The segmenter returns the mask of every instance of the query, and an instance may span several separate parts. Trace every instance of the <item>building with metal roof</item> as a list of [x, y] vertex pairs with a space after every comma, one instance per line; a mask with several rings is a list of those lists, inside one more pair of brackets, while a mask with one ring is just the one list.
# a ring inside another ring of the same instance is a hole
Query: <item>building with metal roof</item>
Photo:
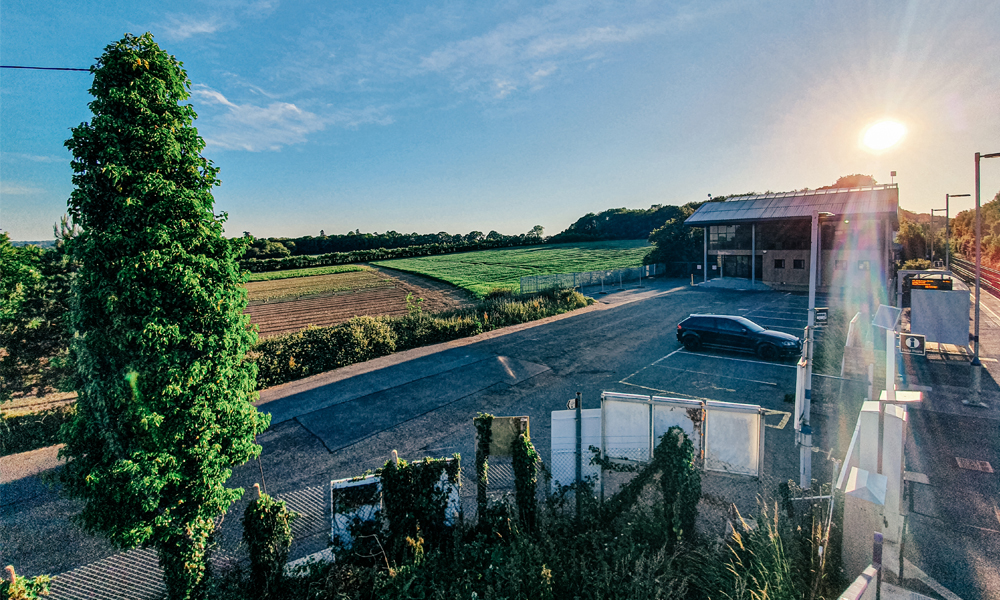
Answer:
[[740, 277], [760, 282], [778, 290], [803, 291], [808, 289], [812, 219], [815, 213], [818, 223], [819, 248], [817, 281], [820, 291], [860, 290], [859, 294], [879, 296], [887, 288], [894, 256], [892, 244], [898, 226], [898, 186], [891, 184], [854, 188], [839, 188], [731, 197], [724, 201], [705, 203], [684, 222], [689, 226], [702, 228], [704, 233], [704, 259], [700, 269], [703, 282], [718, 277]]

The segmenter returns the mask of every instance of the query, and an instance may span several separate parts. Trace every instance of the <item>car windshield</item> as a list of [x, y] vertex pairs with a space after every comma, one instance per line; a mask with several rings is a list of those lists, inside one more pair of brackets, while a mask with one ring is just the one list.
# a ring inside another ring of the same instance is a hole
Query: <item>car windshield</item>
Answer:
[[734, 320], [738, 322], [749, 330], [753, 332], [760, 332], [767, 329], [743, 317], [735, 317]]

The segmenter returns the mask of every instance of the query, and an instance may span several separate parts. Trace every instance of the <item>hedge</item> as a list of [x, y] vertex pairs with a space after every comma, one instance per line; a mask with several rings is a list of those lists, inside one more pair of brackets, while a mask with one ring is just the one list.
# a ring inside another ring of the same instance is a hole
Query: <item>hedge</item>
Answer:
[[15, 416], [5, 415], [0, 419], [0, 456], [4, 456], [36, 449], [59, 443], [57, 438], [60, 427], [75, 413], [75, 408], [72, 404], [50, 409], [35, 413]]

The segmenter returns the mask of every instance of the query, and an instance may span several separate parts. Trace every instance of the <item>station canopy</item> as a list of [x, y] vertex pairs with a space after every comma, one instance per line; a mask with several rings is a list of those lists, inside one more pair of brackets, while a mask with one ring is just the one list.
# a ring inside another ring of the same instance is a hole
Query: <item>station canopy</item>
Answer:
[[853, 188], [839, 188], [731, 197], [723, 202], [706, 202], [684, 222], [689, 226], [701, 227], [708, 225], [733, 224], [811, 218], [813, 211], [826, 212], [839, 216], [880, 220], [891, 219], [894, 228], [898, 228], [898, 185], [890, 184]]

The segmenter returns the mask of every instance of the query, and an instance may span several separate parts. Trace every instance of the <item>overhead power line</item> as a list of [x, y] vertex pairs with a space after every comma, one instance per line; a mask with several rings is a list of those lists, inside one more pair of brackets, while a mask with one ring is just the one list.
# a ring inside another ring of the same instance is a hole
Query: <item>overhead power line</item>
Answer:
[[21, 66], [16, 66], [0, 65], [0, 68], [9, 69], [19, 69], [42, 70], [65, 71], [73, 71], [90, 72], [90, 69], [72, 68], [50, 67]]

